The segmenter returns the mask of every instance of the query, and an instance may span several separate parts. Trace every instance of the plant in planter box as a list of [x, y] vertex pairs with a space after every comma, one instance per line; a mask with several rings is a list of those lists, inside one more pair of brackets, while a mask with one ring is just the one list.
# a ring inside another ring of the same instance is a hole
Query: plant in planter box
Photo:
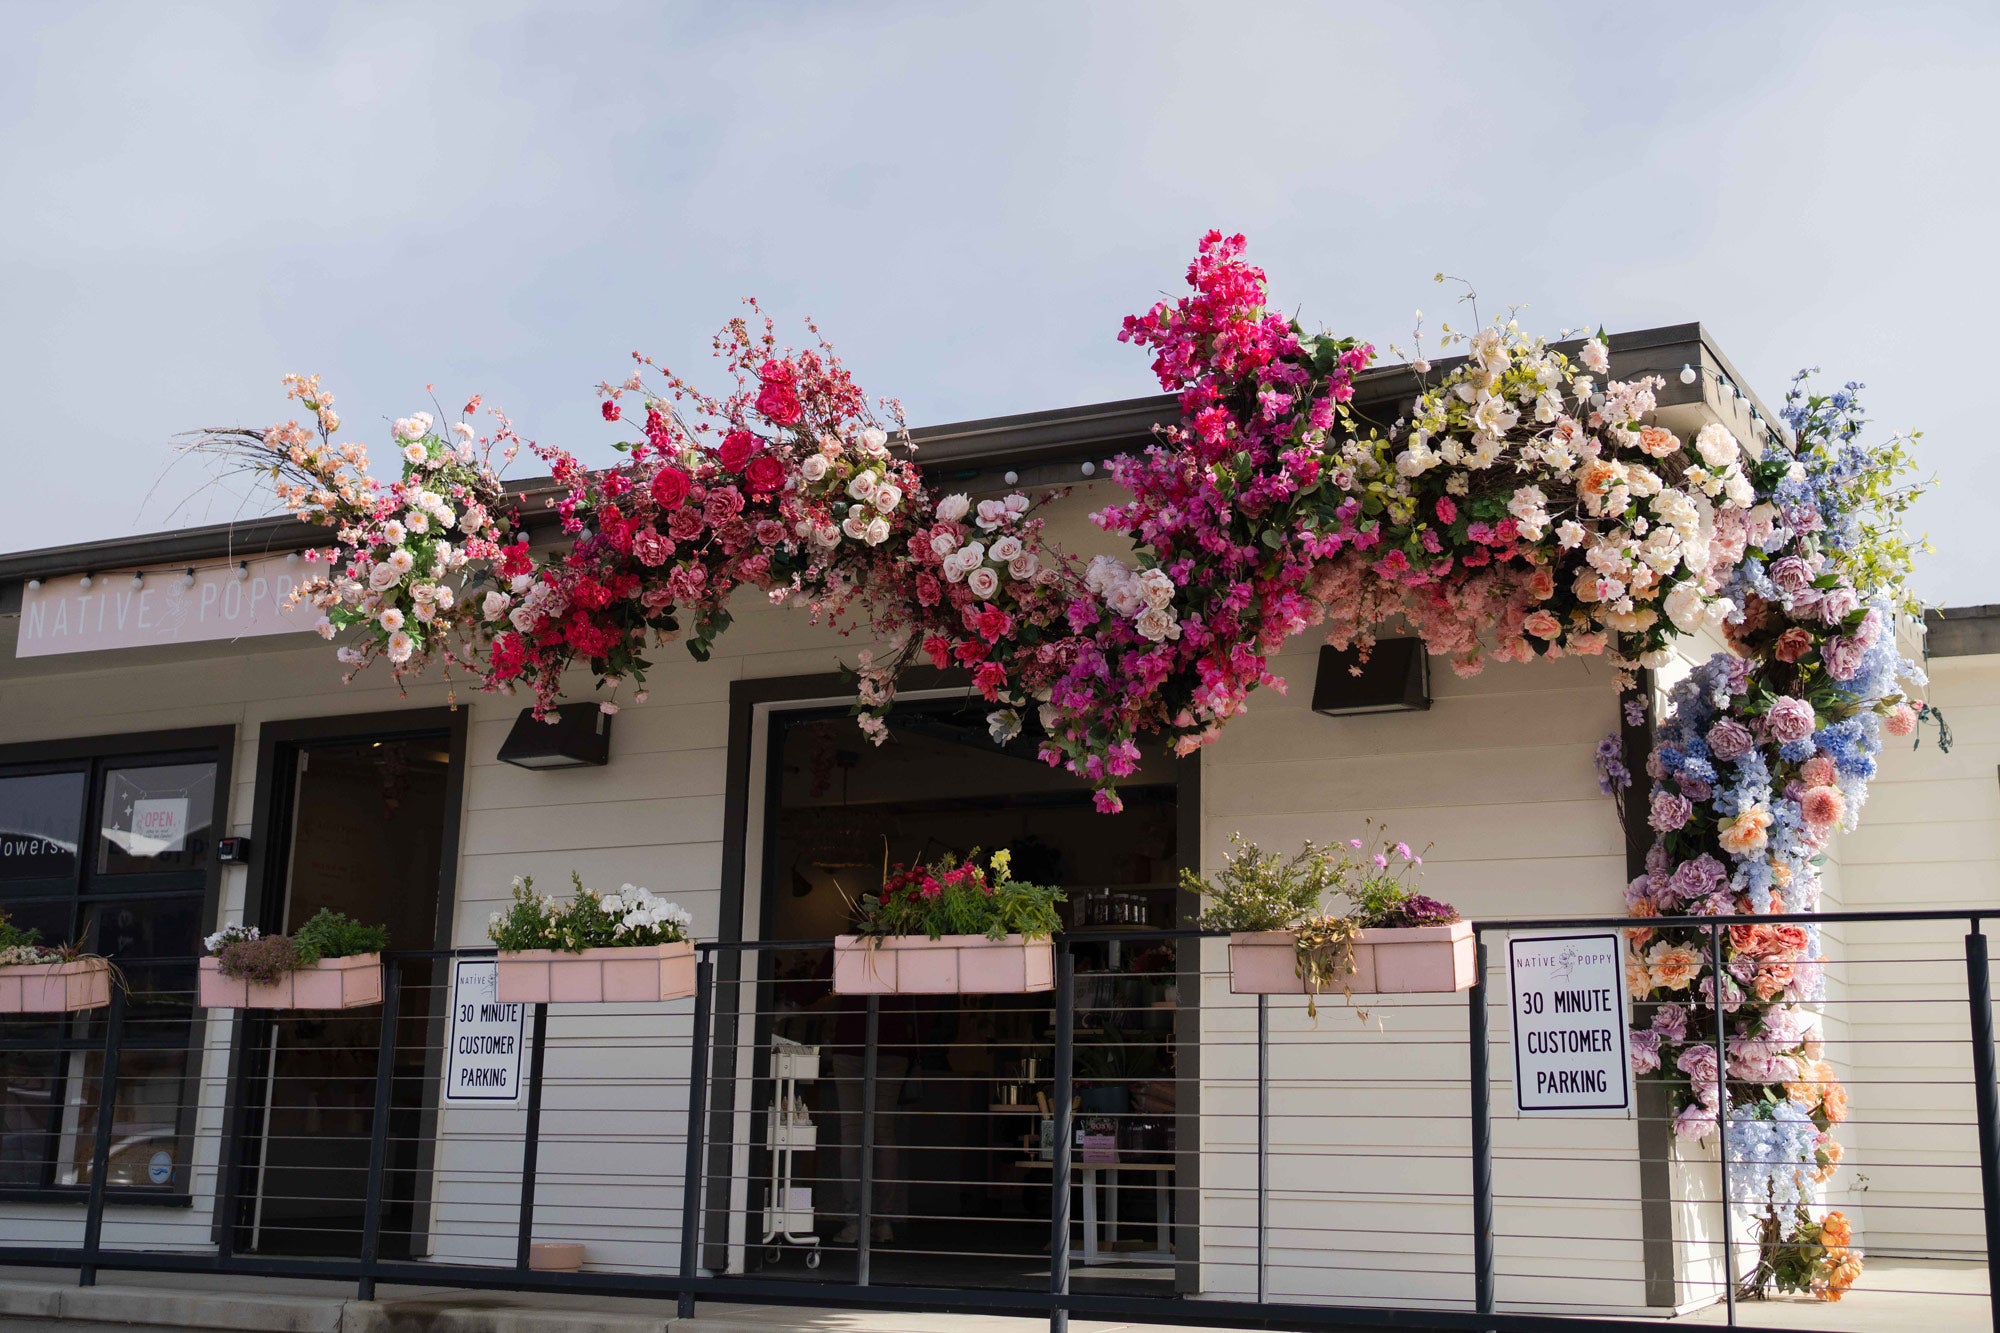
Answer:
[[73, 945], [46, 946], [39, 943], [39, 931], [18, 926], [0, 908], [0, 1013], [68, 1012], [108, 1005], [114, 969], [107, 959], [82, 953]]
[[[1456, 989], [1470, 984], [1471, 934], [1453, 907], [1414, 891], [1423, 856], [1370, 820], [1380, 840], [1372, 851], [1359, 837], [1323, 848], [1311, 842], [1287, 859], [1234, 835], [1235, 850], [1213, 881], [1184, 870], [1183, 887], [1204, 897], [1203, 927], [1231, 931], [1232, 989], [1239, 993], [1305, 993], [1314, 1016], [1317, 996], [1336, 983], [1346, 994]], [[1345, 898], [1346, 912], [1329, 911], [1330, 898]]]
[[511, 906], [490, 916], [488, 936], [499, 948], [497, 998], [512, 1002], [654, 1002], [693, 995], [695, 986], [691, 912], [628, 882], [615, 893], [601, 895], [585, 887], [579, 874], [572, 872], [573, 895], [565, 901], [534, 893], [532, 877], [515, 877]]
[[1060, 890], [1014, 878], [1009, 851], [1002, 849], [982, 863], [976, 848], [963, 862], [950, 854], [935, 862], [896, 867], [877, 892], [864, 895], [858, 904], [854, 933], [836, 939], [834, 990], [844, 994], [925, 993], [1018, 993], [1053, 987], [1053, 951], [1049, 942], [1061, 925], [1056, 905], [1064, 899]]
[[353, 1008], [381, 1002], [382, 995], [381, 954], [387, 943], [387, 927], [362, 923], [332, 909], [323, 908], [291, 935], [262, 935], [255, 927], [231, 925], [207, 937], [200, 967], [200, 1002], [209, 1008], [312, 1009]]

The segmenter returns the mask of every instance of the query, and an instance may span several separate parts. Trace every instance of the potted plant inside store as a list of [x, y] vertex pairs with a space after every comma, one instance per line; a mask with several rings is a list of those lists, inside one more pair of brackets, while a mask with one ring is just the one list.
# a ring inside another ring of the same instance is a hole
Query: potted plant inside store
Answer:
[[113, 970], [110, 961], [102, 957], [79, 952], [74, 945], [41, 946], [37, 930], [16, 926], [0, 908], [0, 1013], [14, 1014], [68, 1012], [98, 1008], [109, 1004]]
[[382, 1002], [382, 952], [388, 940], [385, 926], [360, 923], [335, 910], [323, 908], [292, 935], [262, 935], [256, 927], [232, 925], [207, 937], [198, 975], [200, 1005], [211, 1008], [266, 1009], [352, 1009]]
[[835, 940], [833, 990], [840, 994], [989, 994], [1046, 991], [1054, 987], [1053, 935], [1061, 926], [1055, 905], [1064, 899], [1061, 890], [1013, 878], [1010, 853], [1002, 849], [983, 864], [976, 850], [962, 862], [949, 855], [932, 863], [896, 867], [878, 892], [861, 897], [853, 933]]
[[616, 893], [600, 895], [584, 887], [579, 875], [572, 871], [573, 894], [566, 902], [534, 893], [532, 877], [515, 877], [511, 907], [490, 917], [488, 937], [499, 947], [496, 996], [500, 1001], [531, 1003], [657, 1002], [693, 996], [696, 987], [691, 913], [643, 888], [626, 883]]
[[[1214, 880], [1183, 871], [1183, 886], [1204, 897], [1203, 928], [1229, 931], [1231, 988], [1237, 994], [1306, 994], [1309, 1012], [1316, 1013], [1316, 998], [1332, 985], [1349, 994], [1452, 992], [1471, 987], [1475, 969], [1472, 930], [1453, 907], [1413, 890], [1423, 857], [1370, 822], [1382, 840], [1373, 852], [1358, 838], [1324, 848], [1308, 841], [1299, 853], [1285, 859], [1233, 834], [1234, 850]], [[1337, 914], [1327, 909], [1330, 898], [1346, 898], [1350, 910]]]

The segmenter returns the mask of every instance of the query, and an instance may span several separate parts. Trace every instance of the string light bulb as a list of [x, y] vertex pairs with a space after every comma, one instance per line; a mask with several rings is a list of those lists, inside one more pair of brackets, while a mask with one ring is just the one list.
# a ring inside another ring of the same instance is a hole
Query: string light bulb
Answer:
[[249, 573], [247, 562], [239, 562], [234, 573], [235, 581], [242, 582], [248, 579]]
[[1699, 377], [1690, 363], [1685, 363], [1679, 374], [1680, 382], [1685, 385], [1693, 385]]
[[1081, 471], [1084, 476], [1088, 477], [1094, 475], [1097, 469], [1097, 465], [1093, 462], [1086, 461], [1081, 466]]
[[131, 585], [135, 590], [143, 588], [144, 584], [144, 576], [142, 571], [134, 571], [131, 577]]
[[195, 573], [192, 568], [187, 568], [178, 580], [181, 587], [185, 589], [191, 589], [196, 583]]
[[38, 591], [42, 586], [42, 580], [35, 578], [27, 581], [26, 588], [31, 591]]
[[1011, 486], [1018, 484], [1019, 478], [1018, 473], [1012, 470], [1008, 470], [1003, 475], [1004, 484]]
[[79, 584], [80, 588], [87, 591], [93, 586], [94, 580], [92, 575], [87, 573], [80, 577]]

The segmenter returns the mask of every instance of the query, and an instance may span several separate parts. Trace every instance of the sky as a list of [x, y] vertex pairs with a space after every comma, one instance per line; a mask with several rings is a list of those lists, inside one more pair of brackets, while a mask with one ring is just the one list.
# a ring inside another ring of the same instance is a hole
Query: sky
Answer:
[[627, 373], [635, 348], [710, 382], [709, 336], [754, 294], [792, 331], [815, 317], [869, 393], [899, 396], [920, 425], [1153, 393], [1145, 356], [1115, 340], [1120, 319], [1174, 290], [1204, 230], [1243, 231], [1281, 306], [1318, 325], [1388, 343], [1460, 313], [1432, 274], [1463, 275], [1489, 308], [1522, 303], [1530, 327], [1632, 329], [1697, 320], [1771, 406], [1799, 366], [1862, 382], [1881, 435], [1921, 428], [1920, 457], [1941, 483], [1915, 513], [1938, 550], [1919, 565], [1918, 592], [1937, 605], [2000, 602], [2000, 569], [1982, 496], [2000, 487], [2000, 456], [1956, 393], [1984, 401], [1999, 180], [1991, 103], [2000, 63], [2000, 5], [1907, 3], [1758, 5], [993, 3], [989, 4], [58, 4], [0, 0], [0, 544], [8, 552], [232, 518], [270, 507], [175, 457], [177, 431], [285, 420], [284, 372], [321, 372], [355, 437], [384, 454], [390, 418], [481, 392], [532, 437], [610, 461], [592, 386]]

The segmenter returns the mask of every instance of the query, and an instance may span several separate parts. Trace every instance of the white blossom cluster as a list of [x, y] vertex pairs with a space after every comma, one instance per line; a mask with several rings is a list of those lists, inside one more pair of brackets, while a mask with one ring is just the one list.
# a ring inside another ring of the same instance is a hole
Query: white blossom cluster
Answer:
[[1153, 643], [1179, 639], [1181, 628], [1172, 604], [1176, 589], [1173, 579], [1163, 570], [1157, 568], [1135, 569], [1110, 556], [1097, 556], [1086, 569], [1085, 582], [1091, 591], [1101, 596], [1114, 613], [1132, 620], [1136, 632]]

